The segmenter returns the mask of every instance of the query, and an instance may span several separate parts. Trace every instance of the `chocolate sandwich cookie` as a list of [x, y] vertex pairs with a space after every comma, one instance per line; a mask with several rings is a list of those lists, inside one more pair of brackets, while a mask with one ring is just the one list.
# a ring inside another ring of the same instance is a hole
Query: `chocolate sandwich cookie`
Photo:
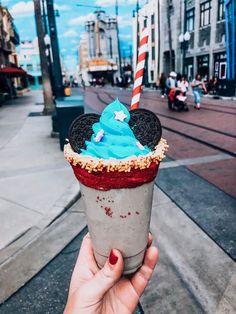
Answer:
[[129, 124], [131, 128], [134, 133], [135, 137], [139, 140], [142, 145], [146, 145], [152, 150], [153, 150], [160, 140], [162, 135], [162, 129], [160, 121], [156, 115], [151, 111], [146, 109], [140, 108], [142, 109], [135, 109], [130, 111], [130, 119]]
[[92, 128], [93, 124], [99, 121], [100, 117], [100, 115], [92, 113], [87, 113], [89, 114], [85, 114], [81, 115], [73, 121], [70, 127], [68, 135], [69, 141], [71, 146], [74, 151], [75, 152], [80, 153], [81, 149], [85, 149], [86, 148], [85, 143], [85, 141], [90, 140], [93, 134], [93, 130]]

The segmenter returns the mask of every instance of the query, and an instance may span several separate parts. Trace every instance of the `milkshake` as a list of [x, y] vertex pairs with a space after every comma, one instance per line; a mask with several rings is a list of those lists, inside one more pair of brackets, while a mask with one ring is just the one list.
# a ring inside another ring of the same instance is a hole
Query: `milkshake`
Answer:
[[103, 266], [112, 248], [119, 249], [124, 258], [124, 274], [134, 273], [142, 264], [147, 245], [152, 205], [153, 188], [159, 165], [168, 147], [166, 141], [161, 138], [161, 127], [159, 119], [150, 111], [143, 109], [137, 109], [129, 111], [117, 99], [106, 107], [100, 116], [93, 114], [84, 115], [75, 120], [70, 129], [69, 136], [69, 143], [65, 145], [64, 152], [66, 158], [70, 163], [81, 186], [81, 194], [85, 202], [88, 227], [92, 240], [95, 257], [99, 268]]

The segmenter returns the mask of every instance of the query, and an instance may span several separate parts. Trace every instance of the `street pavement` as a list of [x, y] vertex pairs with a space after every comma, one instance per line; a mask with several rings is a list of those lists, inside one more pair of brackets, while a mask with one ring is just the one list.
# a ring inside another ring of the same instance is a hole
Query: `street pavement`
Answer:
[[[0, 307], [0, 313], [62, 313], [66, 298], [70, 276], [86, 226], [83, 203], [79, 197], [79, 187], [61, 153], [57, 139], [50, 137], [51, 127], [51, 118], [36, 114], [42, 111], [42, 101], [42, 96], [38, 90], [0, 108], [1, 166], [0, 193], [1, 209], [0, 232], [0, 301], [6, 300]], [[217, 150], [217, 145], [222, 148], [212, 135], [202, 133], [202, 137], [206, 136], [216, 147], [210, 147], [194, 140], [194, 125], [190, 125], [188, 131], [192, 132], [192, 139], [182, 137], [164, 128], [164, 134], [171, 146], [179, 146], [170, 149], [168, 155], [159, 172], [154, 193], [151, 229], [160, 253], [160, 259], [152, 280], [141, 300], [145, 313], [236, 313], [235, 293], [236, 289], [235, 248], [235, 203], [232, 173], [223, 178], [226, 183], [221, 189], [218, 172], [211, 181], [207, 175], [189, 167], [203, 166], [209, 170], [208, 164], [231, 162], [234, 167], [231, 147], [223, 147], [228, 153]], [[128, 103], [129, 91], [108, 88], [102, 89], [88, 89], [85, 94], [86, 111], [101, 112], [105, 102], [111, 101], [111, 97], [118, 96], [123, 101]], [[226, 126], [223, 119], [221, 125], [226, 133], [233, 134], [233, 126], [227, 116], [233, 116], [236, 102], [224, 101], [216, 110], [211, 100], [204, 100], [206, 107], [205, 113], [220, 114], [214, 110], [227, 111], [231, 114], [220, 113], [221, 117], [227, 117]], [[194, 117], [199, 113], [190, 108], [189, 117], [181, 113], [175, 118], [196, 124], [200, 122], [212, 129], [217, 129], [205, 115]], [[144, 101], [153, 106], [163, 115], [169, 115], [164, 106], [165, 102], [153, 92], [146, 91], [142, 96]], [[172, 129], [176, 126], [163, 119], [162, 123]], [[184, 132], [180, 124], [178, 130]], [[217, 169], [213, 167], [213, 172], [217, 173]], [[155, 96], [159, 102], [158, 108]]]
[[[72, 172], [59, 147], [58, 139], [51, 137], [51, 117], [39, 115], [42, 111], [42, 91], [32, 91], [32, 92], [16, 99], [5, 103], [0, 109], [0, 184], [0, 264], [6, 270], [5, 275], [10, 268], [9, 264], [13, 263], [12, 256], [17, 256], [21, 253], [23, 248], [40, 235], [43, 230], [71, 204], [79, 197], [79, 186], [72, 174]], [[8, 287], [0, 280], [0, 298], [1, 300], [18, 288], [17, 284]], [[5, 274], [0, 271], [0, 277]], [[24, 277], [21, 283], [18, 284], [24, 284]], [[4, 290], [2, 287], [3, 283], [5, 286]]]

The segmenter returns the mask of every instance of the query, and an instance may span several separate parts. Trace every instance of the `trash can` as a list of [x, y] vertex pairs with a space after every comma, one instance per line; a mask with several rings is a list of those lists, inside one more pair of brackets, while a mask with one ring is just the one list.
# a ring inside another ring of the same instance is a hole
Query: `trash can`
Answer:
[[219, 79], [217, 85], [217, 91], [219, 96], [223, 96], [230, 97], [235, 96], [236, 88], [236, 80], [224, 79]]
[[84, 103], [82, 95], [81, 97], [80, 95], [79, 100], [75, 101], [70, 101], [70, 99], [65, 98], [65, 100], [56, 100], [56, 108], [58, 120], [59, 134], [60, 145], [60, 149], [63, 150], [65, 142], [65, 140], [68, 136], [69, 127], [75, 118], [84, 113]]

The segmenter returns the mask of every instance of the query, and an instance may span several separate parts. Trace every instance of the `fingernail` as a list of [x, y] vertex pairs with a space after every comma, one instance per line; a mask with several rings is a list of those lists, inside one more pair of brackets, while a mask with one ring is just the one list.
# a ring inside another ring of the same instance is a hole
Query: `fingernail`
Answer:
[[109, 256], [109, 262], [111, 265], [115, 265], [117, 263], [118, 259], [118, 257], [114, 254], [113, 250], [111, 250]]

